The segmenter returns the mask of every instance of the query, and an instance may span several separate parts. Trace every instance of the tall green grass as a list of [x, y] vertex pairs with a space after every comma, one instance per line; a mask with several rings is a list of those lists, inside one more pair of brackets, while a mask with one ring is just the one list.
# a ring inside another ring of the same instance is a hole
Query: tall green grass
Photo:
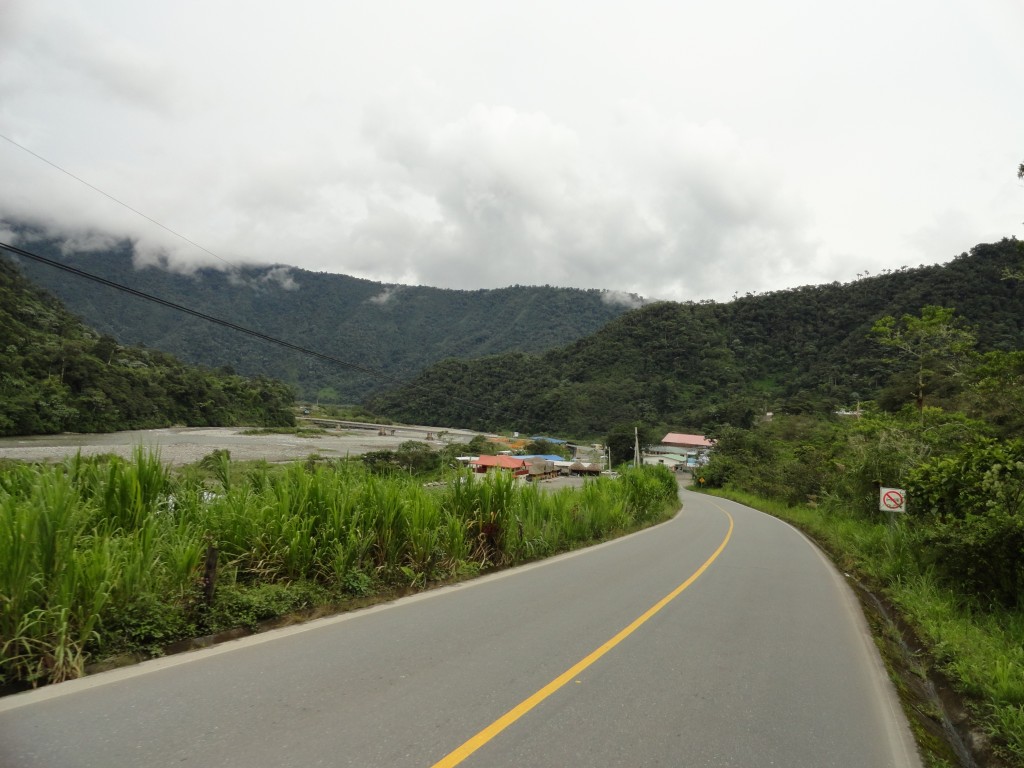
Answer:
[[[89, 660], [120, 651], [153, 651], [169, 641], [238, 624], [249, 625], [282, 612], [384, 590], [415, 588], [491, 568], [510, 566], [656, 522], [678, 506], [674, 476], [662, 468], [628, 471], [618, 480], [594, 479], [581, 488], [547, 492], [505, 475], [458, 475], [443, 487], [428, 490], [409, 477], [383, 478], [368, 474], [358, 464], [305, 462], [280, 469], [261, 464], [242, 474], [234, 469], [226, 452], [216, 452], [206, 463], [209, 480], [194, 471], [172, 476], [156, 455], [138, 450], [130, 460], [73, 458], [56, 466], [13, 465], [0, 470], [0, 682], [36, 685], [79, 676]], [[206, 602], [200, 585], [207, 548], [217, 550], [217, 588], [213, 605]]]

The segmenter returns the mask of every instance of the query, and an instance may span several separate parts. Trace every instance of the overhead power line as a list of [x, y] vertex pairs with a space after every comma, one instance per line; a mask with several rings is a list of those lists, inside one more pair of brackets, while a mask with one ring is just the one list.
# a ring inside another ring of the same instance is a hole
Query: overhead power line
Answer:
[[174, 230], [155, 219], [140, 211], [46, 158], [5, 135], [0, 134], [1, 138], [18, 148], [89, 188], [173, 235], [188, 243], [216, 259], [231, 266], [237, 266], [182, 234]]
[[269, 335], [199, 311], [107, 279], [66, 264], [39, 255], [6, 243], [0, 242], [0, 248], [22, 257], [29, 259], [158, 304], [231, 329], [273, 344], [387, 381], [396, 385], [404, 383], [400, 380], [381, 371], [337, 358]]
[[[347, 361], [237, 324], [133, 288], [9, 244], [0, 242], [0, 248], [18, 256], [58, 269], [84, 279], [89, 280], [163, 306], [239, 332], [278, 346], [373, 377], [395, 386], [407, 386], [413, 389], [424, 389], [424, 387], [407, 382], [379, 370]], [[500, 416], [500, 409], [496, 406], [481, 409], [481, 404], [476, 401], [448, 394], [448, 399], [495, 416]]]
[[[47, 265], [161, 305], [234, 330], [282, 347], [371, 376], [394, 385], [409, 385], [416, 389], [423, 389], [378, 370], [369, 368], [300, 346], [198, 311], [114, 282], [101, 277], [13, 246], [0, 242], [0, 248], [23, 257]], [[0, 132], [0, 138], [128, 210], [229, 266], [238, 267], [205, 247], [117, 198]], [[476, 409], [480, 409], [480, 403], [464, 398], [449, 395], [450, 400], [463, 403]], [[495, 417], [500, 416], [500, 408], [496, 405], [483, 409], [485, 413], [491, 411]]]

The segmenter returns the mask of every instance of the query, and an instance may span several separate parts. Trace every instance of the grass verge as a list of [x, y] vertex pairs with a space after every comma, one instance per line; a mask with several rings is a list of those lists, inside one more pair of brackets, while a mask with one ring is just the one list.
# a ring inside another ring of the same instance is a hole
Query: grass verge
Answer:
[[578, 489], [547, 491], [504, 475], [453, 474], [445, 485], [429, 488], [404, 473], [380, 478], [357, 462], [309, 460], [275, 468], [260, 462], [235, 467], [227, 450], [216, 450], [196, 465], [174, 473], [154, 455], [138, 449], [132, 460], [72, 458], [59, 465], [15, 465], [0, 471], [0, 685], [33, 686], [80, 676], [88, 663], [113, 655], [159, 654], [172, 643], [241, 627], [251, 631], [280, 616], [307, 614], [383, 595], [388, 597], [549, 556], [658, 522], [678, 506], [676, 479], [664, 468], [633, 469], [616, 480], [596, 478]]

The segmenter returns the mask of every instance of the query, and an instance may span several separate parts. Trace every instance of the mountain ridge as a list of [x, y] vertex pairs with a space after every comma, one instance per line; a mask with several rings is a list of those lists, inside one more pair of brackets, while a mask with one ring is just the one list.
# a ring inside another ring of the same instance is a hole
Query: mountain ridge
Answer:
[[66, 432], [96, 432], [172, 426], [221, 426], [239, 424], [283, 426], [294, 424], [293, 394], [287, 386], [261, 377], [254, 380], [186, 365], [167, 353], [121, 345], [113, 338], [85, 326], [56, 299], [28, 281], [8, 258], [0, 255], [0, 351], [4, 363], [0, 375], [0, 435], [21, 435]]
[[[224, 270], [203, 267], [185, 275], [150, 266], [134, 268], [131, 245], [125, 241], [109, 251], [63, 253], [60, 241], [35, 239], [21, 247], [125, 285], [384, 374], [388, 378], [408, 379], [429, 365], [448, 357], [473, 357], [510, 351], [544, 351], [593, 332], [629, 308], [609, 300], [615, 292], [522, 285], [472, 291], [386, 284], [345, 275], [312, 272], [281, 264]], [[277, 349], [99, 285], [83, 290], [80, 284], [44, 265], [24, 260], [18, 263], [29, 278], [58, 297], [88, 324], [126, 344], [141, 343], [211, 367], [225, 366], [249, 375], [266, 375], [288, 383], [309, 400], [357, 401], [385, 383], [364, 373], [338, 370], [325, 363]]]
[[1024, 260], [1024, 244], [1010, 238], [993, 244], [981, 244], [945, 264], [898, 269], [845, 284], [833, 283], [744, 296], [727, 303], [657, 302], [620, 316], [594, 334], [547, 353], [492, 356], [473, 361], [448, 360], [426, 370], [408, 384], [371, 398], [366, 406], [394, 419], [416, 421], [429, 413], [436, 422], [473, 428], [599, 436], [615, 423], [640, 423], [674, 428], [713, 429], [722, 424], [749, 425], [757, 415], [770, 411], [827, 412], [872, 398], [899, 398], [885, 389], [890, 375], [882, 349], [868, 337], [874, 321], [885, 315], [917, 314], [926, 305], [950, 306], [977, 329], [980, 351], [1024, 349], [1024, 291], [1008, 274], [1019, 271]]

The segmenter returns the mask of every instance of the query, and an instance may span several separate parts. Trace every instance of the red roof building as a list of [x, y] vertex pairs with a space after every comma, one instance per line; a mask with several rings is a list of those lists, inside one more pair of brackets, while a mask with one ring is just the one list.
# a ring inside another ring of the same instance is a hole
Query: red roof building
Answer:
[[482, 455], [469, 462], [470, 466], [476, 473], [484, 473], [492, 469], [503, 469], [512, 471], [516, 475], [526, 474], [529, 472], [527, 460], [525, 458], [505, 455]]
[[661, 442], [662, 445], [686, 448], [690, 448], [707, 449], [712, 447], [713, 443], [705, 437], [693, 434], [673, 433], [670, 432], [665, 435]]

